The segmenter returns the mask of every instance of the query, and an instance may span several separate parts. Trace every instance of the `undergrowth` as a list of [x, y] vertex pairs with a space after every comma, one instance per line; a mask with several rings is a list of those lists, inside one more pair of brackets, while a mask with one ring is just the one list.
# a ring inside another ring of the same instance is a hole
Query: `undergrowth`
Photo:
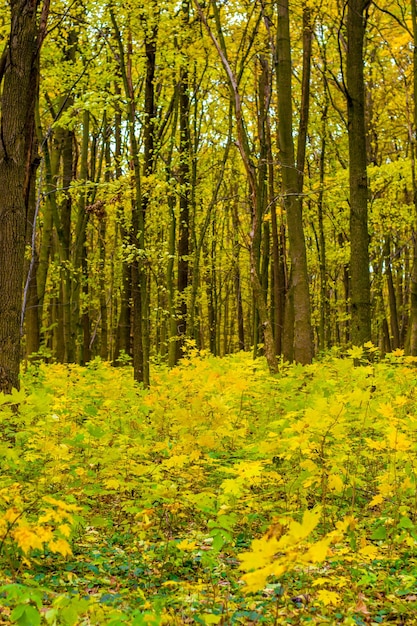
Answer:
[[26, 369], [20, 393], [0, 397], [0, 449], [1, 457], [0, 512], [0, 622], [24, 625], [123, 624], [143, 625], [176, 624], [417, 624], [417, 491], [416, 487], [417, 427], [415, 359], [404, 357], [400, 351], [379, 361], [376, 350], [370, 344], [363, 350], [355, 348], [342, 358], [330, 354], [308, 367], [282, 364], [277, 376], [270, 376], [263, 362], [243, 353], [219, 359], [190, 350], [180, 366], [170, 370], [158, 364], [152, 372], [152, 390], [146, 391], [133, 383], [130, 367], [116, 368], [96, 360], [87, 367], [39, 364]]

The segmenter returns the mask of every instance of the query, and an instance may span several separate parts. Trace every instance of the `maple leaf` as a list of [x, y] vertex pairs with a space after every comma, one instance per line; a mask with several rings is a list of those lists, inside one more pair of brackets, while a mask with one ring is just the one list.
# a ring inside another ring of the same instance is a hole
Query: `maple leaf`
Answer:
[[226, 479], [221, 483], [221, 488], [225, 494], [229, 494], [237, 496], [240, 496], [242, 492], [242, 483], [241, 479]]
[[175, 547], [180, 550], [188, 551], [192, 551], [197, 547], [197, 543], [195, 541], [191, 541], [191, 542], [186, 539], [185, 539], [180, 542], [175, 544]]
[[325, 560], [329, 553], [329, 543], [330, 543], [329, 539], [324, 539], [317, 542], [312, 545], [308, 550], [304, 558], [308, 562], [313, 563], [317, 563], [321, 562]]
[[315, 528], [319, 522], [320, 518], [321, 512], [320, 508], [316, 508], [311, 510], [307, 510], [304, 512], [302, 522], [300, 523], [293, 521], [290, 525], [288, 534], [295, 540], [300, 540], [306, 538]]
[[368, 504], [368, 507], [373, 507], [383, 503], [384, 501], [384, 497], [380, 494], [376, 494]]
[[330, 590], [322, 589], [317, 592], [317, 600], [325, 606], [334, 605], [340, 604], [341, 600], [340, 594], [334, 591]]
[[347, 354], [353, 359], [361, 359], [363, 356], [364, 352], [362, 347], [356, 346], [352, 346], [352, 348], [347, 350]]
[[59, 532], [64, 536], [68, 538], [71, 534], [71, 528], [69, 524], [62, 524], [58, 526], [58, 528]]
[[64, 539], [56, 539], [54, 540], [49, 542], [48, 545], [49, 549], [53, 552], [58, 553], [65, 557], [66, 556], [68, 556], [72, 555], [72, 551], [68, 542]]
[[39, 534], [33, 531], [31, 527], [25, 525], [21, 525], [13, 531], [12, 535], [17, 544], [26, 555], [31, 549], [36, 549], [43, 550], [43, 543], [42, 539]]
[[339, 493], [343, 492], [344, 487], [344, 483], [342, 479], [339, 475], [335, 474], [333, 474], [328, 476], [328, 486], [329, 488], [337, 493]]

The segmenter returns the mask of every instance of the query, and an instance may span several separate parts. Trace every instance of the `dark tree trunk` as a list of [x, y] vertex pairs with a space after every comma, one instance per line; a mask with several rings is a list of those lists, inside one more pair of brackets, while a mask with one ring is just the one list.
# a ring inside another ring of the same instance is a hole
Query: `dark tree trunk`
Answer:
[[[300, 181], [295, 163], [292, 118], [291, 53], [288, 0], [281, 0], [278, 4], [277, 57], [277, 79], [280, 153], [284, 202], [287, 214], [289, 249], [291, 264], [291, 285], [290, 289], [293, 300], [294, 340], [294, 359], [303, 364], [311, 363], [313, 353], [306, 249], [302, 217], [302, 204], [300, 192]], [[304, 161], [305, 127], [301, 125], [301, 136], [298, 148], [299, 156], [297, 165], [299, 170], [304, 168]], [[304, 97], [304, 101], [302, 121], [306, 128], [307, 123], [308, 93]], [[288, 302], [288, 310], [291, 305], [291, 297]], [[283, 355], [291, 358], [293, 354]]]
[[[415, 225], [413, 229], [413, 258], [412, 269], [410, 279], [410, 316], [408, 328], [408, 335], [409, 339], [407, 347], [407, 352], [413, 356], [417, 355], [417, 225], [417, 189], [415, 169], [415, 139], [411, 138], [412, 172], [413, 194], [414, 208], [415, 216], [414, 214]], [[414, 47], [413, 56], [414, 78], [413, 88], [414, 96], [414, 136], [417, 131], [417, 106], [416, 102], [417, 94], [417, 13], [415, 0], [411, 0], [412, 23], [413, 31], [413, 43]]]
[[0, 390], [7, 392], [19, 387], [20, 335], [26, 222], [31, 176], [34, 170], [32, 149], [35, 124], [34, 110], [38, 88], [39, 66], [39, 53], [46, 26], [49, 2], [45, 1], [40, 23], [37, 18], [38, 0], [10, 0], [11, 18], [10, 36], [6, 48], [1, 107], [0, 137], [0, 187], [2, 194], [0, 205]]
[[[144, 151], [143, 174], [145, 181], [153, 172], [155, 160], [155, 127], [156, 117], [154, 80], [156, 64], [156, 42], [158, 26], [155, 18], [151, 25], [144, 23], [146, 35], [145, 41], [146, 63], [144, 106], [144, 123], [143, 127], [144, 137]], [[149, 312], [150, 310], [148, 280], [148, 265], [145, 258], [141, 262], [139, 268], [139, 275], [141, 306], [142, 347], [143, 373], [142, 381], [147, 388], [150, 384], [150, 372], [149, 368], [150, 346]], [[145, 184], [142, 191], [141, 204], [141, 222], [144, 228], [149, 207], [150, 197], [150, 190], [149, 185]], [[157, 7], [154, 1], [153, 6], [153, 17], [157, 15]], [[142, 234], [142, 246], [144, 249], [144, 234]]]
[[347, 31], [348, 41], [346, 66], [349, 150], [350, 217], [350, 242], [351, 246], [350, 265], [351, 293], [351, 338], [354, 345], [360, 346], [371, 339], [370, 277], [369, 272], [368, 195], [366, 150], [365, 107], [363, 62], [363, 45], [365, 29], [365, 10], [368, 3], [361, 0], [348, 0]]
[[[122, 259], [122, 279], [120, 301], [120, 311], [117, 324], [115, 346], [113, 358], [113, 364], [117, 366], [120, 362], [119, 359], [122, 354], [130, 357], [132, 356], [131, 343], [131, 292], [130, 267], [127, 261]], [[122, 157], [122, 116], [119, 104], [117, 102], [114, 123], [115, 165], [115, 173], [117, 181], [122, 175], [122, 169], [121, 165]], [[117, 234], [120, 233], [121, 243], [128, 243], [128, 233], [125, 224], [123, 206], [121, 202], [117, 203]], [[115, 94], [120, 95], [121, 91], [119, 83], [116, 80], [115, 87]]]
[[[180, 188], [178, 234], [179, 234], [178, 249], [178, 275], [177, 279], [178, 299], [176, 357], [177, 362], [181, 356], [181, 351], [187, 332], [187, 291], [189, 280], [189, 233], [190, 211], [190, 159], [191, 153], [189, 120], [190, 116], [189, 89], [189, 76], [188, 67], [185, 63], [181, 70], [179, 88], [180, 157], [179, 172], [179, 182]], [[182, 19], [184, 28], [188, 28], [189, 14], [189, 1], [182, 1]]]

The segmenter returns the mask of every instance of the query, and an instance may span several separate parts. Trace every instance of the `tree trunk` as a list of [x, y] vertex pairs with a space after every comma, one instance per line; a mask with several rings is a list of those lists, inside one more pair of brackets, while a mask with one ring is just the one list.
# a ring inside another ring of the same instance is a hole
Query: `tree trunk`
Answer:
[[360, 346], [371, 339], [370, 277], [369, 273], [368, 194], [366, 152], [365, 108], [363, 61], [363, 44], [365, 29], [365, 11], [367, 2], [363, 0], [348, 0], [347, 31], [348, 40], [346, 65], [349, 151], [350, 220], [350, 243], [351, 247], [350, 262], [351, 296], [351, 338], [354, 345]]
[[8, 392], [19, 387], [20, 337], [25, 237], [28, 199], [30, 187], [30, 178], [33, 173], [33, 158], [32, 151], [35, 123], [34, 110], [38, 89], [39, 67], [39, 53], [45, 31], [49, 5], [48, 0], [44, 4], [40, 24], [37, 20], [37, 11], [40, 0], [10, 0], [11, 18], [10, 34], [6, 49], [1, 106], [0, 137], [0, 187], [2, 194], [0, 205], [0, 391]]
[[[155, 161], [155, 128], [156, 116], [154, 79], [156, 66], [156, 43], [158, 27], [157, 16], [157, 4], [152, 1], [152, 23], [148, 24], [145, 19], [144, 27], [146, 35], [145, 40], [146, 64], [144, 103], [144, 121], [143, 126], [144, 144], [143, 176], [145, 181], [150, 177], [154, 169]], [[142, 317], [141, 324], [142, 328], [143, 380], [144, 385], [148, 387], [150, 383], [149, 359], [150, 355], [150, 332], [149, 323], [150, 310], [148, 280], [148, 265], [145, 256], [140, 264], [140, 273], [139, 277], [141, 293], [141, 311]], [[150, 187], [147, 182], [143, 187], [141, 199], [141, 223], [144, 230], [150, 201]], [[144, 233], [142, 233], [142, 242], [141, 246], [144, 250]]]
[[231, 67], [226, 53], [223, 34], [221, 29], [219, 8], [214, 1], [212, 2], [220, 43], [216, 38], [211, 30], [199, 4], [198, 0], [194, 0], [201, 19], [216, 49], [226, 74], [234, 107], [237, 135], [237, 145], [246, 174], [249, 190], [252, 221], [250, 236], [250, 258], [251, 268], [250, 273], [255, 305], [264, 336], [265, 354], [270, 372], [275, 373], [278, 368], [274, 341], [267, 303], [262, 287], [257, 250], [260, 241], [261, 225], [258, 213], [258, 189], [256, 168], [253, 162], [248, 133], [245, 125], [238, 79]]
[[[179, 233], [178, 250], [178, 272], [177, 281], [178, 299], [177, 322], [176, 363], [180, 358], [182, 349], [187, 332], [187, 293], [189, 274], [189, 232], [190, 210], [190, 159], [191, 153], [189, 119], [190, 115], [188, 63], [184, 62], [180, 72], [179, 91], [179, 123], [180, 127], [179, 168], [179, 184], [180, 188], [178, 229]], [[189, 14], [189, 1], [182, 1], [182, 16], [183, 28], [188, 28]]]
[[[130, 267], [127, 261], [123, 258], [122, 263], [122, 276], [120, 302], [120, 311], [117, 324], [115, 346], [113, 358], [113, 364], [117, 366], [120, 362], [118, 358], [122, 355], [132, 357], [131, 342], [131, 292]], [[116, 103], [116, 107], [114, 123], [115, 165], [115, 171], [116, 179], [119, 180], [122, 175], [122, 116], [119, 103]], [[120, 232], [121, 244], [129, 243], [128, 233], [125, 224], [124, 212], [122, 202], [117, 202], [117, 236]], [[115, 81], [115, 93], [120, 96], [121, 90], [118, 81]]]
[[[417, 356], [417, 225], [413, 227], [413, 258], [412, 269], [410, 279], [410, 316], [408, 330], [408, 342], [407, 351], [410, 355]], [[417, 131], [417, 106], [416, 102], [417, 94], [417, 19], [416, 0], [411, 0], [412, 25], [413, 29], [413, 58], [414, 80], [413, 84], [414, 102], [414, 137], [411, 137], [412, 175], [414, 211], [414, 216], [415, 224], [417, 224], [417, 189], [415, 170], [415, 134]]]
[[394, 350], [400, 348], [400, 330], [399, 325], [397, 304], [391, 265], [391, 248], [389, 235], [387, 235], [385, 239], [383, 251], [385, 272], [387, 279], [390, 318], [390, 322], [392, 338], [392, 347]]
[[[306, 364], [311, 362], [313, 353], [307, 261], [302, 214], [302, 204], [300, 192], [300, 183], [295, 163], [292, 118], [292, 80], [291, 53], [288, 0], [281, 0], [278, 4], [277, 55], [277, 80], [280, 154], [284, 200], [287, 216], [289, 247], [291, 266], [291, 286], [294, 310], [294, 358], [298, 363]], [[299, 153], [300, 169], [304, 167], [304, 159], [299, 146]]]
[[[30, 177], [30, 187], [28, 195], [26, 233], [26, 245], [31, 251], [31, 256], [26, 265], [24, 273], [26, 282], [24, 288], [21, 323], [21, 331], [23, 331], [23, 322], [25, 322], [25, 340], [26, 358], [31, 358], [31, 355], [38, 353], [40, 346], [39, 302], [37, 287], [37, 273], [38, 257], [36, 247], [36, 225], [40, 198], [37, 197], [36, 190], [36, 173], [37, 163], [32, 160], [33, 166], [33, 170]], [[38, 150], [37, 140], [34, 138], [33, 154], [37, 154]]]
[[133, 368], [135, 381], [142, 382], [145, 386], [149, 386], [149, 354], [147, 350], [149, 339], [142, 334], [147, 331], [148, 325], [143, 328], [143, 315], [148, 311], [148, 293], [147, 274], [144, 267], [145, 261], [145, 217], [143, 212], [141, 174], [139, 156], [139, 148], [136, 133], [136, 116], [135, 95], [133, 85], [131, 68], [132, 46], [132, 38], [130, 32], [127, 49], [127, 63], [125, 63], [125, 55], [122, 37], [114, 14], [111, 10], [111, 17], [115, 32], [118, 49], [118, 59], [126, 97], [128, 100], [127, 109], [132, 177], [133, 178], [131, 242], [135, 250], [134, 258], [131, 264], [131, 277], [133, 312], [132, 326], [133, 332]]

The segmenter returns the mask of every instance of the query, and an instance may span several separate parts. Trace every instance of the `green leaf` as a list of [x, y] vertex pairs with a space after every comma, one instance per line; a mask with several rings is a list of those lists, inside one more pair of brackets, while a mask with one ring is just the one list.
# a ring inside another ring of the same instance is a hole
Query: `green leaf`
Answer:
[[387, 533], [385, 526], [379, 526], [379, 527], [375, 529], [371, 536], [372, 541], [373, 540], [382, 540], [386, 539]]
[[39, 626], [41, 621], [40, 615], [36, 608], [30, 605], [18, 605], [12, 612], [10, 617], [13, 622], [15, 622], [21, 626]]
[[414, 528], [414, 524], [413, 523], [408, 517], [405, 516], [401, 518], [399, 522], [398, 527], [404, 529], [412, 529]]

